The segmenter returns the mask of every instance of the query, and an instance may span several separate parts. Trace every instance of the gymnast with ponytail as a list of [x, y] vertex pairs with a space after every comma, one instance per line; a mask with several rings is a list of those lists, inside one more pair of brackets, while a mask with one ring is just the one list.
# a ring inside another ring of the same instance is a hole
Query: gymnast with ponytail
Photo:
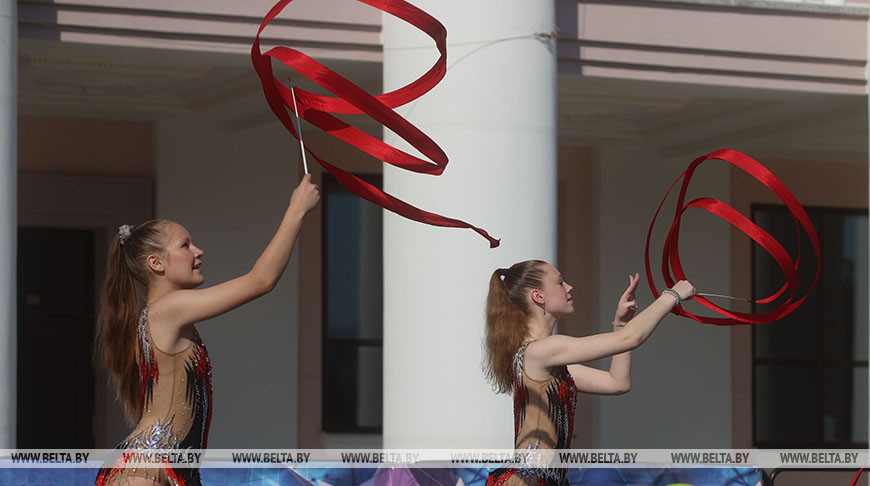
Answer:
[[[117, 397], [134, 429], [116, 448], [126, 451], [149, 451], [165, 449], [206, 449], [212, 409], [211, 363], [206, 348], [194, 324], [223, 314], [271, 291], [285, 270], [304, 217], [319, 201], [319, 189], [306, 174], [292, 195], [276, 233], [248, 273], [214, 286], [198, 289], [204, 282], [202, 270], [204, 252], [194, 244], [188, 231], [180, 224], [166, 220], [153, 220], [135, 226], [123, 225], [111, 242], [98, 322], [98, 342], [102, 357], [117, 389]], [[158, 464], [135, 467], [123, 457], [99, 470], [95, 485], [165, 486], [193, 486], [201, 484], [199, 470], [193, 467], [175, 468]]]
[[[638, 306], [635, 294], [639, 280], [638, 274], [629, 277], [629, 285], [618, 301], [611, 332], [579, 337], [553, 334], [556, 321], [574, 313], [572, 288], [552, 264], [531, 259], [494, 272], [490, 279], [486, 310], [485, 348], [485, 372], [496, 393], [513, 393], [515, 449], [527, 455], [527, 462], [546, 466], [550, 458], [549, 449], [570, 449], [577, 392], [611, 395], [626, 393], [631, 389], [631, 351], [644, 343], [672, 308], [694, 297], [696, 290], [687, 280], [678, 282], [636, 316]], [[531, 467], [507, 468], [494, 470], [486, 481], [488, 485], [567, 485], [564, 468]], [[610, 368], [606, 371], [581, 364], [612, 356]]]

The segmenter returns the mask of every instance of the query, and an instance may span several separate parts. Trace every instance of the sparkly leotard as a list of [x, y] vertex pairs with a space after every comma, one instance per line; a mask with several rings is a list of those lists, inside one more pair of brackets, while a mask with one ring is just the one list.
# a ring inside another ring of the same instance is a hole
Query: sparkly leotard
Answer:
[[[212, 378], [210, 360], [205, 346], [195, 328], [193, 343], [186, 349], [177, 353], [166, 353], [157, 348], [153, 343], [148, 322], [148, 305], [139, 316], [137, 331], [140, 397], [140, 420], [129, 436], [118, 445], [117, 449], [127, 450], [142, 449], [206, 449], [212, 408]], [[183, 486], [201, 485], [199, 468], [141, 468], [123, 467], [123, 458], [114, 467], [100, 469], [96, 479], [96, 486], [112, 486], [125, 484], [125, 479], [136, 477], [148, 478], [162, 485]]]
[[[524, 371], [524, 354], [531, 341], [523, 344], [516, 353], [513, 361], [514, 373], [513, 401], [514, 407], [515, 449], [528, 455], [534, 463], [545, 465], [549, 461], [546, 450], [570, 448], [573, 431], [573, 423], [576, 404], [577, 388], [566, 366], [555, 367], [548, 378], [542, 381], [533, 380]], [[529, 485], [544, 486], [567, 485], [565, 468], [505, 468], [494, 470], [489, 476], [487, 486], [512, 486]]]

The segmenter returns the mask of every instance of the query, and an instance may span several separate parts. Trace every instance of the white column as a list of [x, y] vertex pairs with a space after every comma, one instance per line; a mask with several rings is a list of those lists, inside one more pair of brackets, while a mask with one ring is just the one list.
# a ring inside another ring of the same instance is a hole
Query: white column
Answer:
[[16, 1], [12, 0], [0, 0], [0, 268], [4, 268], [0, 275], [0, 448], [14, 448], [16, 441], [16, 411], [17, 313], [16, 309], [17, 217], [17, 17]]
[[[414, 174], [385, 165], [384, 184], [386, 191], [422, 208], [479, 225], [502, 240], [500, 248], [490, 250], [488, 242], [470, 230], [436, 228], [405, 220], [387, 212], [384, 219], [384, 447], [513, 447], [512, 405], [509, 397], [495, 395], [485, 381], [481, 368], [485, 305], [489, 277], [494, 270], [528, 258], [556, 262], [556, 214], [557, 177], [556, 156], [556, 69], [555, 44], [535, 36], [555, 31], [554, 1], [484, 0], [473, 1], [413, 0], [414, 4], [441, 21], [448, 30], [448, 74], [441, 84], [422, 98], [397, 110], [433, 138], [451, 158], [445, 174], [439, 177]], [[422, 33], [387, 14], [384, 18], [384, 92], [398, 88], [423, 74], [438, 56], [432, 41]], [[408, 147], [387, 130], [384, 139], [401, 147]]]

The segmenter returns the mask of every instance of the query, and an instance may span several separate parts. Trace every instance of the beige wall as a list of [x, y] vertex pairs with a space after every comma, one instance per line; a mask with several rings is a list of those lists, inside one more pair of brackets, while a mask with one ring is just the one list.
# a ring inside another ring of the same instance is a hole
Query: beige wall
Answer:
[[[560, 146], [558, 153], [558, 267], [567, 281], [576, 288], [571, 292], [575, 302], [575, 314], [559, 322], [559, 333], [574, 336], [583, 336], [600, 332], [596, 317], [596, 308], [599, 290], [596, 284], [598, 243], [595, 233], [598, 215], [597, 171], [595, 150], [587, 147]], [[593, 395], [580, 395], [575, 420], [573, 448], [595, 448], [598, 441], [598, 399]]]
[[107, 174], [151, 177], [153, 171], [152, 138], [152, 123], [99, 119], [20, 116], [18, 120], [18, 169], [23, 172], [66, 174]]

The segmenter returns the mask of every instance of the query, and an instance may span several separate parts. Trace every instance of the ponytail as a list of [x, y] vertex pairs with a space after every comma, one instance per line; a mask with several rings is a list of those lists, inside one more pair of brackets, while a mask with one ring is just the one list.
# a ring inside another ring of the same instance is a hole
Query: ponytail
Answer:
[[515, 264], [508, 269], [497, 269], [490, 278], [486, 309], [486, 322], [485, 343], [486, 353], [484, 369], [487, 378], [497, 393], [507, 393], [512, 391], [514, 381], [513, 368], [513, 357], [528, 335], [528, 321], [532, 314], [526, 296], [529, 289], [543, 289], [546, 262], [535, 260], [530, 260]]
[[151, 276], [145, 262], [146, 255], [164, 252], [165, 239], [161, 231], [167, 220], [152, 220], [133, 228], [121, 226], [121, 231], [112, 238], [109, 249], [106, 278], [101, 293], [97, 336], [99, 353], [116, 386], [116, 398], [123, 405], [126, 418], [131, 424], [136, 422], [141, 414], [140, 406], [139, 371], [137, 360], [137, 320], [145, 299], [145, 293]]

